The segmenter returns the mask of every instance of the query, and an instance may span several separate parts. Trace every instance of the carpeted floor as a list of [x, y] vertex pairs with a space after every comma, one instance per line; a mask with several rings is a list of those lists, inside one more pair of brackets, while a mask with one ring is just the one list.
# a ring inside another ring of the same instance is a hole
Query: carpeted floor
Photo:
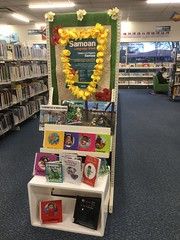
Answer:
[[34, 154], [42, 144], [42, 136], [38, 129], [38, 119], [33, 119], [23, 124], [20, 131], [11, 132], [0, 139], [0, 187], [1, 191], [0, 202], [0, 240], [77, 240], [101, 239], [114, 240], [180, 240], [180, 102], [169, 102], [166, 95], [152, 95], [148, 94], [148, 90], [141, 90], [125, 89], [120, 91], [118, 114], [118, 144], [117, 151], [114, 213], [108, 217], [107, 225], [104, 238], [99, 238], [58, 231], [32, 227], [30, 224], [27, 191], [27, 184], [31, 177], [33, 165]]

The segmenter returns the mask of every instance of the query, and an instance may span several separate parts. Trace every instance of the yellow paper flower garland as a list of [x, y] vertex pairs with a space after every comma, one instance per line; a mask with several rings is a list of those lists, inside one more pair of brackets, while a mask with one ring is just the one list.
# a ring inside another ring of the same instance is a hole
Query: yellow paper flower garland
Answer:
[[60, 28], [58, 31], [59, 37], [59, 44], [63, 46], [67, 45], [70, 39], [76, 40], [80, 40], [90, 38], [96, 38], [97, 40], [97, 53], [96, 64], [94, 68], [93, 73], [91, 76], [92, 81], [89, 84], [87, 88], [83, 90], [77, 86], [75, 86], [75, 82], [79, 81], [78, 80], [78, 72], [75, 72], [70, 63], [70, 57], [71, 53], [69, 50], [65, 49], [62, 51], [62, 55], [61, 59], [63, 67], [63, 72], [66, 76], [66, 80], [65, 81], [69, 89], [75, 97], [84, 99], [85, 100], [91, 96], [92, 94], [96, 92], [96, 86], [99, 81], [100, 81], [102, 74], [102, 73], [104, 66], [104, 57], [107, 43], [108, 29], [107, 29], [103, 26], [101, 24], [97, 23], [94, 27], [90, 27], [86, 29], [79, 28], [66, 29]]

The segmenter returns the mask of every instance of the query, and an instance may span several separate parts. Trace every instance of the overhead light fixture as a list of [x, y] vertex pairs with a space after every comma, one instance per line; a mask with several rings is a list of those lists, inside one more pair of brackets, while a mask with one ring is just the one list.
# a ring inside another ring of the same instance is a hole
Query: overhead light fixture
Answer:
[[32, 9], [48, 9], [63, 8], [71, 8], [75, 6], [75, 3], [73, 2], [68, 1], [66, 2], [58, 2], [60, 3], [56, 2], [42, 3], [35, 3], [29, 4], [29, 8]]
[[147, 0], [146, 2], [149, 4], [167, 4], [176, 3], [180, 3], [180, 0]]
[[24, 22], [29, 23], [30, 21], [26, 16], [16, 13], [12, 13], [11, 16], [16, 19]]

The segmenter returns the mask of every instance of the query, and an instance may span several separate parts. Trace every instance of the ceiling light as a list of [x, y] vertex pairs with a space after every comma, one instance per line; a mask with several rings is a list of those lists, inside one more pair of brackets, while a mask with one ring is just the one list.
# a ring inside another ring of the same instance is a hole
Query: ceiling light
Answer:
[[75, 6], [75, 3], [73, 2], [68, 1], [66, 2], [62, 2], [56, 3], [58, 2], [41, 3], [35, 3], [29, 4], [29, 8], [34, 9], [47, 9], [62, 8], [70, 8]]
[[24, 22], [29, 23], [30, 21], [26, 16], [16, 13], [12, 13], [11, 16], [16, 19]]
[[146, 2], [149, 4], [165, 4], [176, 3], [180, 3], [180, 0], [147, 0]]

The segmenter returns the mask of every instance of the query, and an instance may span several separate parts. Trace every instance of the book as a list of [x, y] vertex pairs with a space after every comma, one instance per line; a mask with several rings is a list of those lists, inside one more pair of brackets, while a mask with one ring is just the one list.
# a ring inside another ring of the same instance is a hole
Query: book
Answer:
[[39, 202], [39, 213], [40, 221], [45, 224], [48, 223], [56, 223], [61, 222], [63, 221], [62, 214], [62, 200], [43, 200]]
[[95, 150], [95, 139], [96, 135], [95, 134], [83, 133], [79, 133], [79, 137], [78, 148], [79, 151], [90, 151], [94, 152]]
[[78, 148], [79, 133], [65, 132], [64, 137], [64, 149], [71, 150], [77, 150]]
[[73, 184], [78, 184], [80, 183], [82, 178], [82, 174], [81, 161], [76, 159], [64, 158], [63, 157], [62, 164], [63, 168], [63, 172], [64, 182], [75, 183]]
[[45, 172], [46, 178], [48, 182], [56, 182], [61, 183], [63, 182], [63, 178], [62, 163], [59, 161], [55, 161], [57, 162], [46, 162], [45, 167]]
[[87, 227], [93, 229], [97, 230], [98, 226], [98, 222], [100, 213], [101, 202], [101, 198], [89, 197], [77, 196], [74, 213], [74, 223]]
[[106, 134], [98, 134], [97, 136], [96, 134], [95, 146], [95, 150], [98, 152], [110, 152], [111, 146], [111, 136]]
[[87, 184], [94, 187], [97, 179], [100, 165], [101, 160], [98, 158], [90, 156], [86, 156], [86, 157], [83, 169], [83, 177], [82, 181]]
[[60, 131], [53, 131], [45, 130], [44, 133], [44, 137], [43, 146], [44, 148], [59, 149], [63, 149], [64, 141], [64, 132]]
[[39, 130], [44, 130], [44, 125], [47, 124], [55, 124], [59, 125], [66, 124], [66, 116], [68, 108], [67, 106], [55, 105], [41, 105], [40, 108], [40, 117], [39, 126]]
[[48, 162], [56, 161], [58, 160], [58, 156], [54, 154], [48, 153], [36, 153], [35, 156], [34, 164], [33, 175], [45, 176], [45, 164]]

